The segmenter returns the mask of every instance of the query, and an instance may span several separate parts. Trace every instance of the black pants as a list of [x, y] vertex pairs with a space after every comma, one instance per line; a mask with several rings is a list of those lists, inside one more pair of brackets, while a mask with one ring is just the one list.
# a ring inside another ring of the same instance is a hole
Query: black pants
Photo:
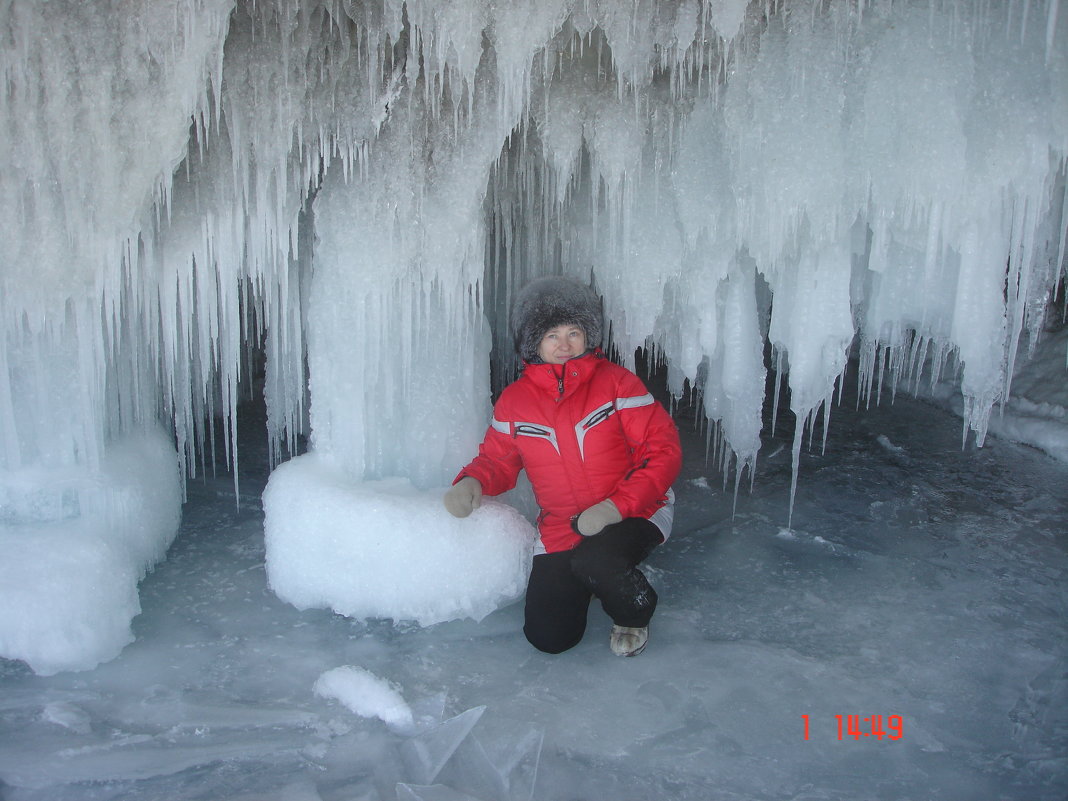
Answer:
[[558, 654], [580, 643], [585, 631], [589, 604], [593, 597], [598, 597], [605, 611], [615, 624], [630, 627], [647, 626], [657, 605], [657, 594], [637, 566], [664, 540], [660, 531], [649, 519], [629, 518], [607, 527], [599, 534], [586, 538], [573, 550], [534, 556], [526, 593], [524, 632], [529, 642], [541, 651]]

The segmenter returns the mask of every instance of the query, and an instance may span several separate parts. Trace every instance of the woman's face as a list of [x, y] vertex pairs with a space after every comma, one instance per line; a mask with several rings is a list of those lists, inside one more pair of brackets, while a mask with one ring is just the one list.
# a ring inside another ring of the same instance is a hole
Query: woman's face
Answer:
[[543, 362], [551, 364], [562, 364], [572, 358], [582, 355], [586, 350], [586, 337], [582, 328], [572, 324], [564, 324], [549, 330], [543, 337], [538, 346], [538, 354]]

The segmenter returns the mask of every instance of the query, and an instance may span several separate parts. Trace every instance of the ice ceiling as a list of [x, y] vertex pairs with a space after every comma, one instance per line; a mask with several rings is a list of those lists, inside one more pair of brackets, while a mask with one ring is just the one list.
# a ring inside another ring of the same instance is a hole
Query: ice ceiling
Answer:
[[403, 475], [422, 487], [445, 483], [484, 432], [492, 387], [515, 370], [502, 320], [514, 288], [536, 274], [559, 271], [595, 281], [620, 354], [651, 346], [667, 364], [672, 392], [696, 391], [739, 465], [757, 458], [768, 357], [799, 420], [824, 412], [850, 354], [858, 355], [864, 394], [899, 382], [958, 377], [966, 406], [965, 427], [981, 444], [990, 410], [1007, 393], [1012, 364], [1036, 337], [1065, 265], [1065, 158], [1068, 153], [1068, 20], [1057, 2], [727, 0], [310, 1], [264, 0], [11, 0], [0, 5], [0, 149], [0, 316], [0, 455], [8, 502], [53, 482], [57, 471], [99, 464], [118, 437], [161, 421], [174, 430], [183, 468], [203, 460], [216, 414], [232, 428], [241, 383], [255, 374], [253, 353], [265, 352], [264, 389], [276, 459], [306, 432], [315, 450], [335, 456], [355, 480]]

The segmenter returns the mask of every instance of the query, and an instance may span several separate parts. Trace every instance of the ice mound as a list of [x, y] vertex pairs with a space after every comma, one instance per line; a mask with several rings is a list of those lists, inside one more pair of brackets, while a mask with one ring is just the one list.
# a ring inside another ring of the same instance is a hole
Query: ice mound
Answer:
[[354, 483], [330, 458], [312, 453], [288, 461], [273, 472], [263, 496], [268, 579], [273, 592], [298, 608], [329, 608], [348, 617], [414, 621], [423, 626], [468, 617], [477, 620], [520, 597], [525, 588], [536, 535], [533, 526], [512, 507], [490, 500], [462, 521], [449, 516], [442, 503], [443, 489], [421, 491], [402, 478]]
[[181, 512], [181, 484], [175, 447], [159, 430], [126, 437], [109, 447], [101, 464], [95, 468], [72, 466], [47, 470], [40, 468], [0, 471], [0, 636], [0, 656], [24, 660], [37, 674], [48, 675], [67, 670], [87, 670], [113, 658], [134, 639], [129, 622], [141, 612], [137, 584], [147, 571], [161, 559], [177, 531]]

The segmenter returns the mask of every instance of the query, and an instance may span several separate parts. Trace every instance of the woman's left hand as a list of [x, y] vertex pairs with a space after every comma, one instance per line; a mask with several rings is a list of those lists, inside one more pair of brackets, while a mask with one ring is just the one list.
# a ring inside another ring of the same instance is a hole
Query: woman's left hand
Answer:
[[606, 499], [582, 512], [577, 519], [575, 525], [579, 533], [584, 536], [592, 536], [598, 534], [607, 526], [622, 521], [622, 517], [616, 505], [610, 500]]

